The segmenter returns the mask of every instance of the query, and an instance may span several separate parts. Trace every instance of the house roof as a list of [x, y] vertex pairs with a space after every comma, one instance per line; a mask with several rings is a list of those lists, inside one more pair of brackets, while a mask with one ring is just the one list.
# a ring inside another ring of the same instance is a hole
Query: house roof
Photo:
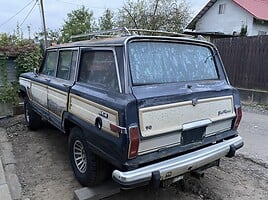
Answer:
[[233, 2], [234, 2], [247, 11], [251, 14], [257, 19], [264, 20], [268, 21], [268, 0], [233, 0]]
[[[243, 9], [250, 13], [254, 18], [262, 20], [268, 21], [268, 0], [230, 0], [232, 1]], [[192, 20], [188, 25], [186, 28], [189, 29], [194, 29], [197, 21], [204, 16], [205, 13], [215, 4], [217, 0], [210, 0], [203, 8]]]

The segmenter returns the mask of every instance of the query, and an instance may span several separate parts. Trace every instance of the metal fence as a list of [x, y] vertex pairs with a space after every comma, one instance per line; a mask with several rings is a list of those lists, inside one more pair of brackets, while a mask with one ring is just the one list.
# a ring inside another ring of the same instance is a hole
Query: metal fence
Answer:
[[268, 35], [264, 36], [244, 37], [225, 38], [221, 39], [215, 39], [212, 41], [218, 48], [225, 66], [227, 73], [231, 83], [236, 87], [251, 89], [263, 90], [268, 91]]
[[16, 82], [17, 80], [16, 74], [17, 72], [16, 73], [15, 63], [14, 59], [8, 58], [9, 59], [3, 58], [1, 58], [1, 55], [0, 58], [1, 59], [3, 60], [0, 60], [0, 89], [2, 85], [3, 87], [3, 82], [2, 78], [3, 80], [2, 73], [3, 73], [1, 68], [4, 66], [1, 66], [1, 62], [4, 62], [6, 64], [7, 70], [7, 75], [8, 83]]

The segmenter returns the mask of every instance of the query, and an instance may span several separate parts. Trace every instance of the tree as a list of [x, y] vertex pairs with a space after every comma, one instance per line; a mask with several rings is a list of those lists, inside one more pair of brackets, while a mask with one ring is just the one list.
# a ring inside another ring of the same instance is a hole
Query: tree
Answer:
[[186, 25], [190, 18], [189, 5], [184, 1], [179, 2], [172, 0], [127, 0], [123, 7], [119, 10], [117, 19], [117, 26], [124, 27], [140, 29], [161, 30], [168, 31], [181, 32]]
[[[54, 29], [56, 30], [53, 30], [47, 29], [47, 38], [49, 42], [58, 42], [60, 39], [60, 30]], [[44, 41], [44, 35], [43, 31], [41, 32], [36, 32], [35, 35], [35, 40], [42, 41]]]
[[115, 24], [113, 20], [114, 14], [110, 9], [106, 9], [103, 14], [99, 19], [99, 29], [102, 30], [108, 30], [114, 28], [114, 24]]
[[76, 10], [74, 10], [67, 14], [67, 20], [64, 21], [64, 24], [62, 29], [61, 32], [60, 42], [69, 42], [71, 38], [72, 35], [76, 35], [83, 34], [87, 33], [93, 30], [94, 26], [93, 12], [91, 10], [91, 12], [83, 6], [82, 7]]

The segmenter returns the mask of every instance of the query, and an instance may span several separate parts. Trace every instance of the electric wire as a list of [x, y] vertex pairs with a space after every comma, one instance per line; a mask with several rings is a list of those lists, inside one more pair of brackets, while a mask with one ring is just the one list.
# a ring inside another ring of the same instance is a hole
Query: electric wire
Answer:
[[37, 4], [38, 0], [36, 0], [35, 4], [33, 6], [28, 13], [21, 24], [19, 25], [22, 26], [26, 20], [32, 12], [35, 7]]
[[11, 17], [1, 24], [0, 23], [0, 27], [1, 27], [10, 21], [19, 14], [25, 9], [33, 2], [36, 0], [32, 0], [28, 3], [21, 9], [15, 14]]

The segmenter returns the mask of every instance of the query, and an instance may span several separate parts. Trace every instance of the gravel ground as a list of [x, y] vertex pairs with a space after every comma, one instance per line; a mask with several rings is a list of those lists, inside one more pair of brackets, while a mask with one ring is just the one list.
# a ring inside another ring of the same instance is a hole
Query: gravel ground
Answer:
[[[35, 132], [29, 131], [25, 125], [23, 114], [15, 117], [0, 120], [0, 127], [6, 128], [9, 140], [13, 145], [14, 152], [17, 162], [17, 172], [22, 188], [22, 199], [44, 199], [48, 200], [53, 199], [73, 199], [73, 191], [81, 187], [74, 177], [69, 162], [67, 151], [67, 145], [68, 137], [62, 134], [46, 122], [41, 129]], [[176, 199], [186, 200], [191, 199], [209, 199], [213, 200], [228, 199], [268, 199], [268, 163], [258, 162], [250, 157], [240, 154], [230, 159], [226, 158], [222, 159], [220, 167], [209, 168], [206, 172], [204, 178], [197, 179], [187, 175], [183, 182], [163, 188], [157, 190], [153, 190], [148, 187], [143, 187], [125, 191], [106, 199], [111, 200], [136, 199], [134, 200], [145, 199], [167, 199], [171, 200]], [[268, 114], [266, 108], [252, 107], [243, 105], [244, 112], [252, 112], [264, 114]]]

